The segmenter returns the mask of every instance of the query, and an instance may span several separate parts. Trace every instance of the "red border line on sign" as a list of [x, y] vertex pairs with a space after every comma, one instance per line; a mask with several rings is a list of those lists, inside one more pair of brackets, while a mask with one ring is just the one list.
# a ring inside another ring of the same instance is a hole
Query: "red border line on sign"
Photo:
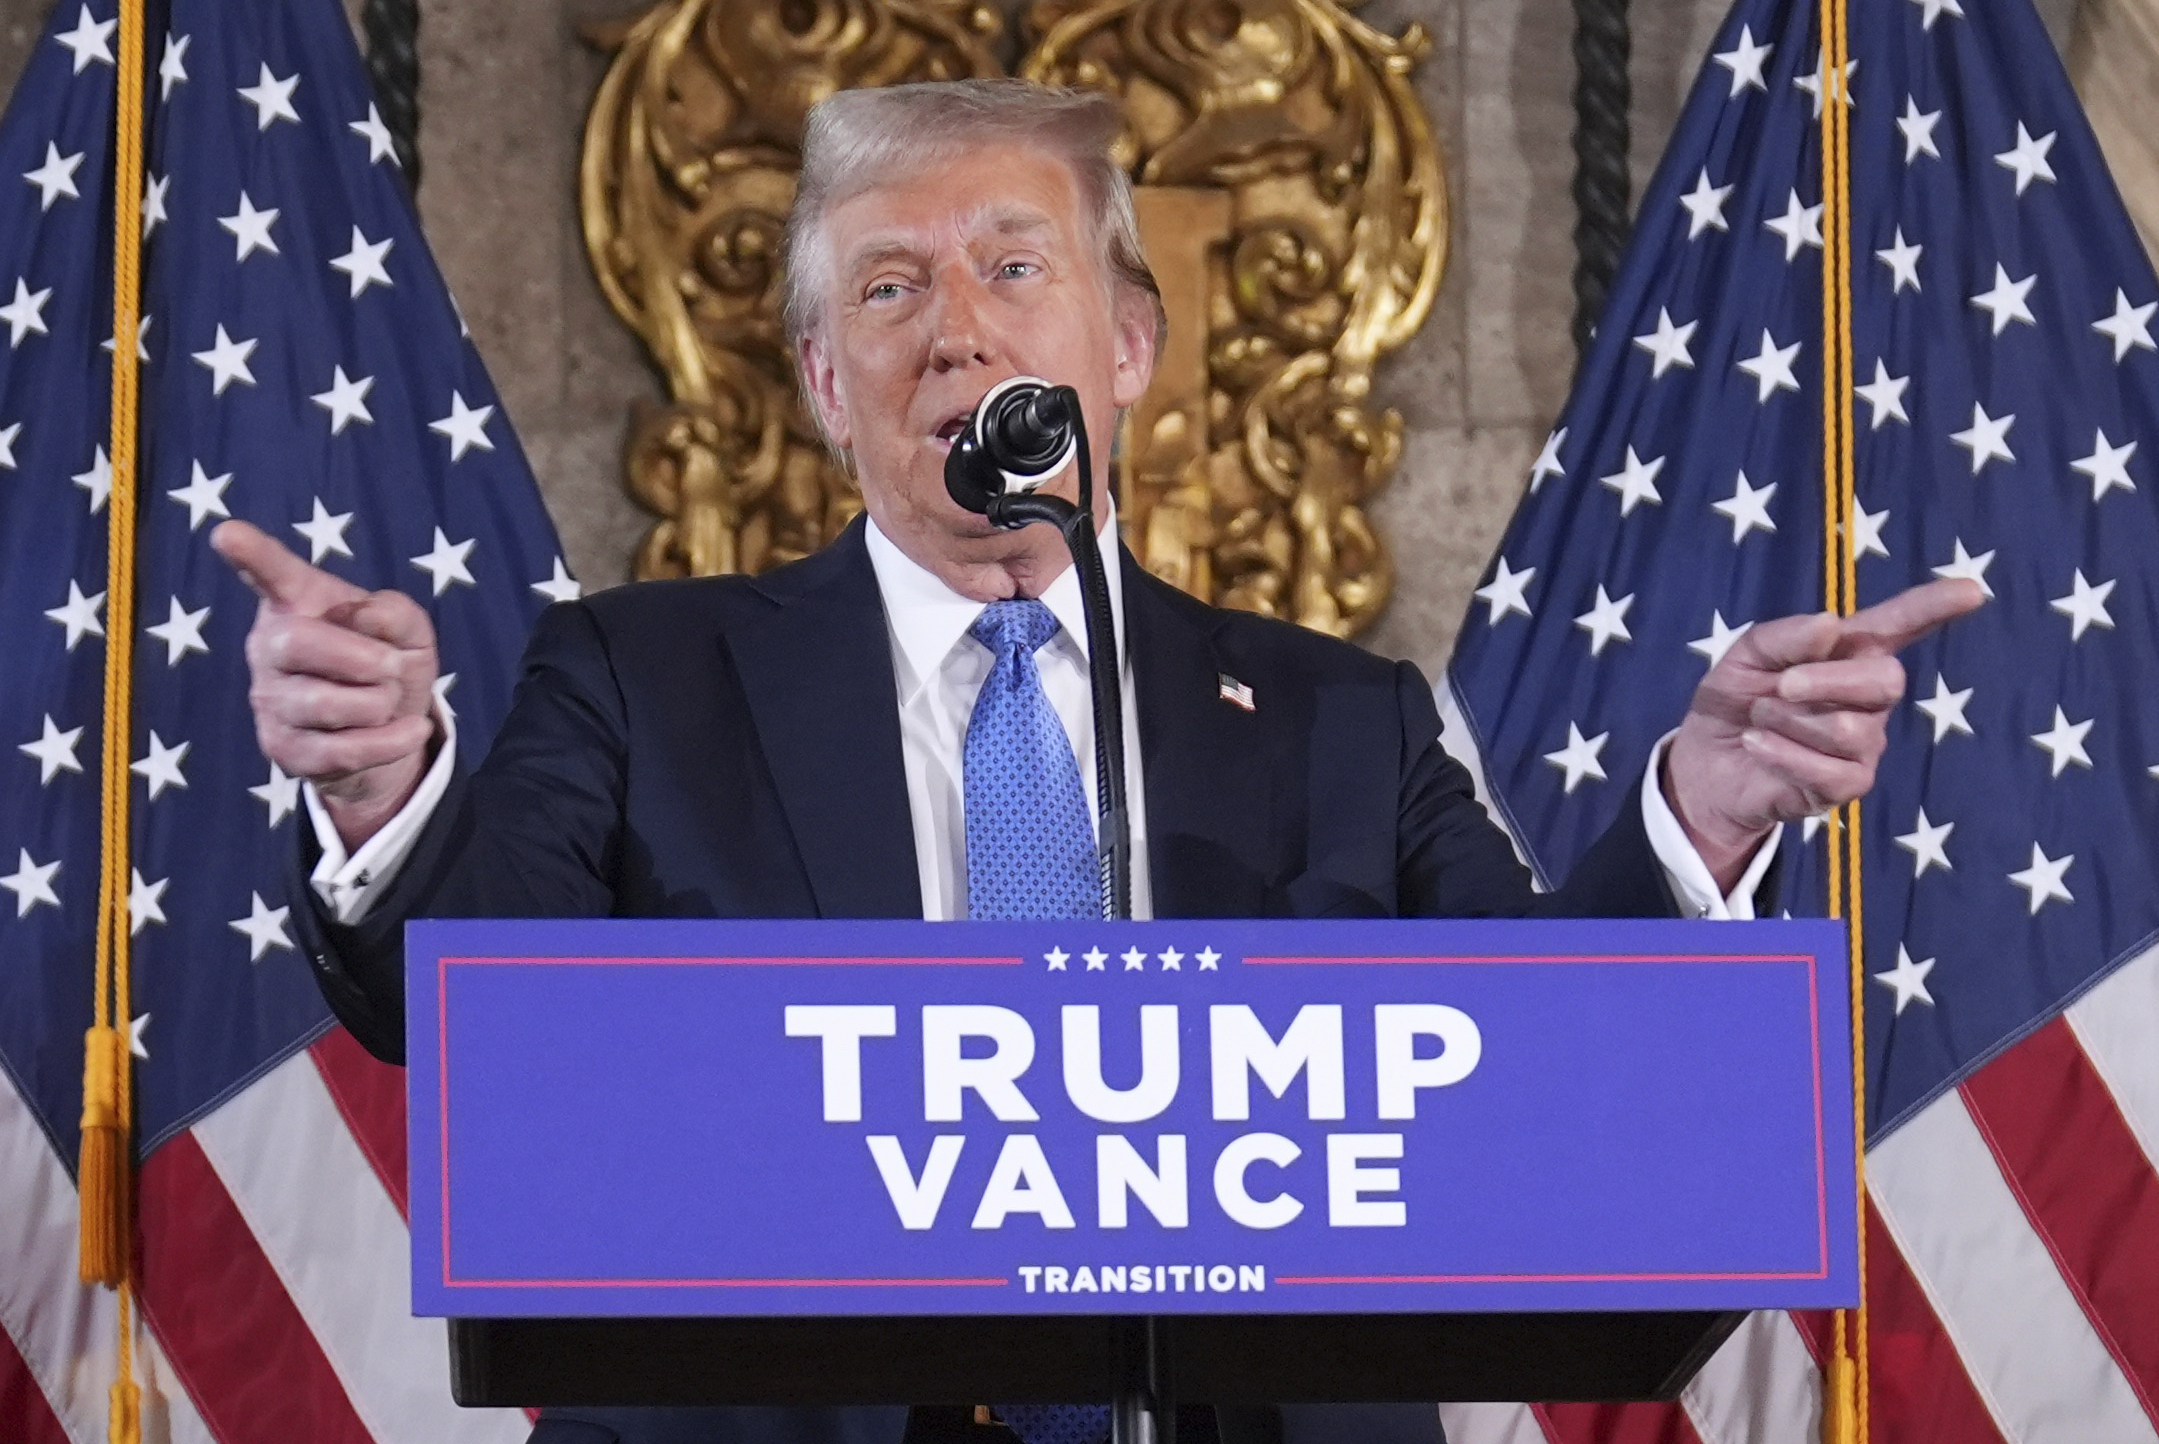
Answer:
[[481, 1279], [449, 1280], [446, 1275], [445, 1286], [457, 1288], [805, 1288], [856, 1287], [1006, 1287], [1009, 1281], [1003, 1278], [785, 1278], [750, 1279], [738, 1278], [685, 1279]]
[[677, 956], [655, 957], [595, 956], [444, 956], [438, 961], [442, 967], [471, 965], [548, 966], [567, 965], [618, 966], [1022, 966], [1026, 959], [1015, 956], [898, 956], [890, 957], [826, 956]]
[[1378, 965], [1401, 964], [1528, 964], [1551, 963], [1569, 964], [1782, 963], [1815, 963], [1814, 954], [1785, 955], [1749, 953], [1738, 955], [1693, 954], [1681, 955], [1486, 955], [1310, 956], [1248, 956], [1242, 960], [1249, 965]]
[[1474, 1284], [1487, 1283], [1567, 1283], [1717, 1281], [1801, 1281], [1827, 1278], [1827, 1271], [1817, 1272], [1696, 1272], [1580, 1274], [1399, 1275], [1340, 1276], [1277, 1276], [1271, 1281], [1278, 1285]]

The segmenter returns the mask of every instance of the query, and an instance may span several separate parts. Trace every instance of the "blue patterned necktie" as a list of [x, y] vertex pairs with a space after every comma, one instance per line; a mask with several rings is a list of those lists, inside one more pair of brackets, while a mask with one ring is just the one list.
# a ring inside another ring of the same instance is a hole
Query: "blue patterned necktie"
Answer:
[[969, 917], [979, 919], [1099, 917], [1099, 876], [1095, 840], [1077, 760], [1064, 727], [1043, 691], [1034, 653], [1056, 633], [1057, 619], [1040, 600], [1018, 599], [990, 603], [969, 630], [994, 655], [993, 667], [976, 700], [964, 743], [963, 762]]
[[[1068, 735], [1042, 688], [1034, 653], [1056, 633], [1057, 619], [1040, 600], [1018, 599], [990, 603], [969, 630], [993, 655], [993, 668], [978, 694], [963, 746], [963, 762], [969, 917], [979, 919], [1099, 917], [1099, 877], [1094, 836], [1081, 775]], [[1099, 1405], [999, 1405], [996, 1416], [1025, 1444], [1102, 1444], [1110, 1432], [1110, 1409]]]

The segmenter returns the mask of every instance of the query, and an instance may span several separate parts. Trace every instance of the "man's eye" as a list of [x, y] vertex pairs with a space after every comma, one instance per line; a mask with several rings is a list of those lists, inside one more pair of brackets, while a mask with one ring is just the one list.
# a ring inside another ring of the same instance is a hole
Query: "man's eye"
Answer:
[[866, 299], [873, 301], [883, 301], [897, 299], [901, 292], [900, 283], [887, 281], [875, 284], [867, 290]]
[[999, 268], [999, 275], [1005, 279], [1022, 279], [1034, 273], [1037, 268], [1030, 262], [1014, 260], [1003, 263]]

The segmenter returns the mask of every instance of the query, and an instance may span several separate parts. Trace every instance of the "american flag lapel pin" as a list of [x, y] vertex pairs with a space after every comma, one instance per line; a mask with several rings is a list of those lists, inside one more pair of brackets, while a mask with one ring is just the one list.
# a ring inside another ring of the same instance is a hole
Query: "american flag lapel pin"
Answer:
[[1253, 693], [1250, 686], [1227, 674], [1218, 674], [1218, 691], [1220, 698], [1247, 712], [1256, 711]]

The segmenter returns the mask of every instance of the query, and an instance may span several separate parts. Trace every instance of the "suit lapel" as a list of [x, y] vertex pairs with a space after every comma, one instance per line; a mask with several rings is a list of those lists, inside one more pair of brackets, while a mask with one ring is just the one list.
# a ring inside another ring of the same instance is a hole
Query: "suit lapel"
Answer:
[[859, 517], [820, 558], [757, 584], [774, 605], [764, 616], [732, 630], [727, 643], [821, 917], [921, 917], [922, 909], [887, 623]]
[[1222, 697], [1223, 664], [1213, 644], [1213, 612], [1152, 576], [1126, 551], [1121, 558], [1130, 664], [1137, 692], [1138, 724], [1146, 787], [1147, 839], [1154, 912], [1159, 917], [1262, 916], [1269, 882], [1274, 779], [1267, 763], [1269, 735], [1264, 710], [1247, 711]]

